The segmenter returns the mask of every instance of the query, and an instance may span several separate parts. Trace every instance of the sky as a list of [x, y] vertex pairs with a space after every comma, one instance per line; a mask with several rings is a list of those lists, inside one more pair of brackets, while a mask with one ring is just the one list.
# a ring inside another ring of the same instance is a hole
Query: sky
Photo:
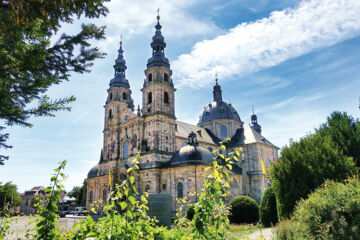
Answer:
[[249, 124], [253, 104], [264, 136], [280, 148], [288, 144], [290, 138], [297, 140], [320, 126], [333, 111], [345, 111], [355, 118], [359, 118], [360, 75], [360, 0], [231, 0], [227, 1], [213, 0], [154, 0], [114, 0], [106, 4], [111, 12], [107, 16], [97, 20], [80, 19], [69, 25], [63, 25], [59, 33], [76, 34], [82, 24], [91, 22], [107, 26], [106, 39], [92, 44], [108, 54], [104, 59], [96, 60], [90, 74], [72, 74], [70, 81], [51, 87], [47, 94], [53, 98], [75, 95], [77, 99], [70, 112], [58, 112], [54, 118], [30, 118], [33, 128], [13, 127], [5, 129], [11, 134], [8, 143], [14, 147], [1, 153], [11, 156], [4, 166], [0, 166], [0, 182], [14, 182], [21, 192], [40, 185], [47, 186], [53, 170], [61, 160], [67, 159], [65, 186], [67, 191], [82, 184], [88, 172], [99, 160], [103, 140], [104, 108], [109, 81], [113, 76], [113, 66], [119, 46], [120, 35], [123, 34], [123, 49], [128, 68], [126, 74], [136, 106], [141, 103], [141, 92], [147, 60], [151, 55], [150, 43], [155, 30], [157, 8], [160, 8], [162, 31], [167, 45], [165, 52], [170, 61], [176, 90], [176, 116], [178, 120], [196, 124], [205, 105], [212, 101], [212, 91], [216, 72], [223, 91], [223, 99], [234, 106], [244, 124]]

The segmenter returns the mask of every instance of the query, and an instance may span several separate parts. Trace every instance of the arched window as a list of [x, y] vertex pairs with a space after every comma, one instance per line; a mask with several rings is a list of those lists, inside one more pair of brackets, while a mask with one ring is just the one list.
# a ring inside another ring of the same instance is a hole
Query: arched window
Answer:
[[112, 110], [110, 108], [108, 118], [111, 119], [112, 119]]
[[126, 121], [128, 121], [128, 115], [126, 115], [124, 119]]
[[128, 158], [128, 143], [126, 140], [123, 144], [123, 157], [124, 159]]
[[89, 203], [92, 203], [93, 201], [93, 191], [90, 191], [89, 196]]
[[145, 192], [150, 192], [150, 186], [148, 185], [146, 185], [145, 190]]
[[111, 101], [113, 96], [111, 92], [109, 97]]
[[164, 81], [167, 82], [168, 82], [168, 74], [166, 73], [164, 73]]
[[238, 189], [238, 184], [236, 179], [232, 179], [232, 181], [230, 183], [230, 188], [237, 189]]
[[127, 96], [125, 92], [124, 91], [122, 96], [123, 100], [126, 100], [127, 98]]
[[227, 127], [224, 125], [222, 125], [221, 128], [221, 132], [220, 136], [221, 134], [221, 139], [223, 139], [227, 137]]
[[149, 92], [148, 95], [148, 104], [152, 103], [152, 92]]
[[148, 81], [151, 82], [152, 80], [152, 76], [151, 72], [148, 76]]
[[167, 104], [169, 103], [169, 97], [168, 92], [164, 92], [164, 103], [168, 103]]
[[105, 201], [107, 200], [107, 190], [103, 190], [103, 197], [102, 195], [103, 201]]
[[177, 187], [177, 198], [183, 198], [183, 186], [182, 182], [178, 182]]
[[165, 183], [162, 185], [162, 189], [165, 190], [166, 190], [166, 184]]

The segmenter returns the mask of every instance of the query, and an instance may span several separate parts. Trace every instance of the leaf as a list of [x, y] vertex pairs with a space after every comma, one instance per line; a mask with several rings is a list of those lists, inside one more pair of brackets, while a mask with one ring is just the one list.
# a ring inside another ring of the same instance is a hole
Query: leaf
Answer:
[[131, 204], [133, 204], [137, 201], [136, 200], [134, 196], [129, 196], [129, 198], [128, 199]]
[[122, 202], [120, 202], [120, 206], [123, 211], [127, 206], [127, 203], [124, 201]]

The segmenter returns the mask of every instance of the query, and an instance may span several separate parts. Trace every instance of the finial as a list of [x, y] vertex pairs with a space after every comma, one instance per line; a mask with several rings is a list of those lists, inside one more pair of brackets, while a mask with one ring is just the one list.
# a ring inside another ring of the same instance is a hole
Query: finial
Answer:
[[157, 12], [157, 19], [159, 22], [160, 18], [159, 13], [160, 9], [158, 7]]
[[120, 46], [122, 46], [122, 33], [120, 36]]
[[254, 105], [252, 105], [252, 110], [254, 116]]
[[215, 75], [216, 85], [218, 85], [218, 75], [216, 71]]

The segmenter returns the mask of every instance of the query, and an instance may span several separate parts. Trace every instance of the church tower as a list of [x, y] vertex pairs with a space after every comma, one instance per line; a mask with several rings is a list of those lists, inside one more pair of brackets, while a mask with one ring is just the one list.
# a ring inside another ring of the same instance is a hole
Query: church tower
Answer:
[[119, 157], [117, 153], [119, 152], [118, 133], [116, 132], [111, 132], [109, 128], [110, 122], [114, 120], [124, 108], [128, 108], [132, 111], [134, 110], [134, 106], [129, 83], [125, 76], [125, 72], [127, 68], [125, 59], [123, 55], [122, 40], [120, 42], [120, 47], [118, 51], [118, 56], [113, 67], [114, 67], [114, 78], [110, 80], [109, 89], [107, 90], [108, 94], [105, 106], [104, 105], [105, 111], [104, 136], [104, 159], [106, 160], [113, 159]]
[[160, 152], [171, 153], [175, 152], [175, 95], [175, 88], [171, 77], [173, 72], [170, 68], [169, 60], [165, 56], [164, 50], [166, 46], [164, 39], [161, 32], [160, 17], [158, 14], [155, 34], [153, 37], [151, 45], [152, 51], [152, 55], [148, 60], [145, 72], [145, 78], [142, 90], [142, 112], [146, 119], [145, 122], [145, 131], [144, 138], [146, 138], [148, 146], [151, 150]]

